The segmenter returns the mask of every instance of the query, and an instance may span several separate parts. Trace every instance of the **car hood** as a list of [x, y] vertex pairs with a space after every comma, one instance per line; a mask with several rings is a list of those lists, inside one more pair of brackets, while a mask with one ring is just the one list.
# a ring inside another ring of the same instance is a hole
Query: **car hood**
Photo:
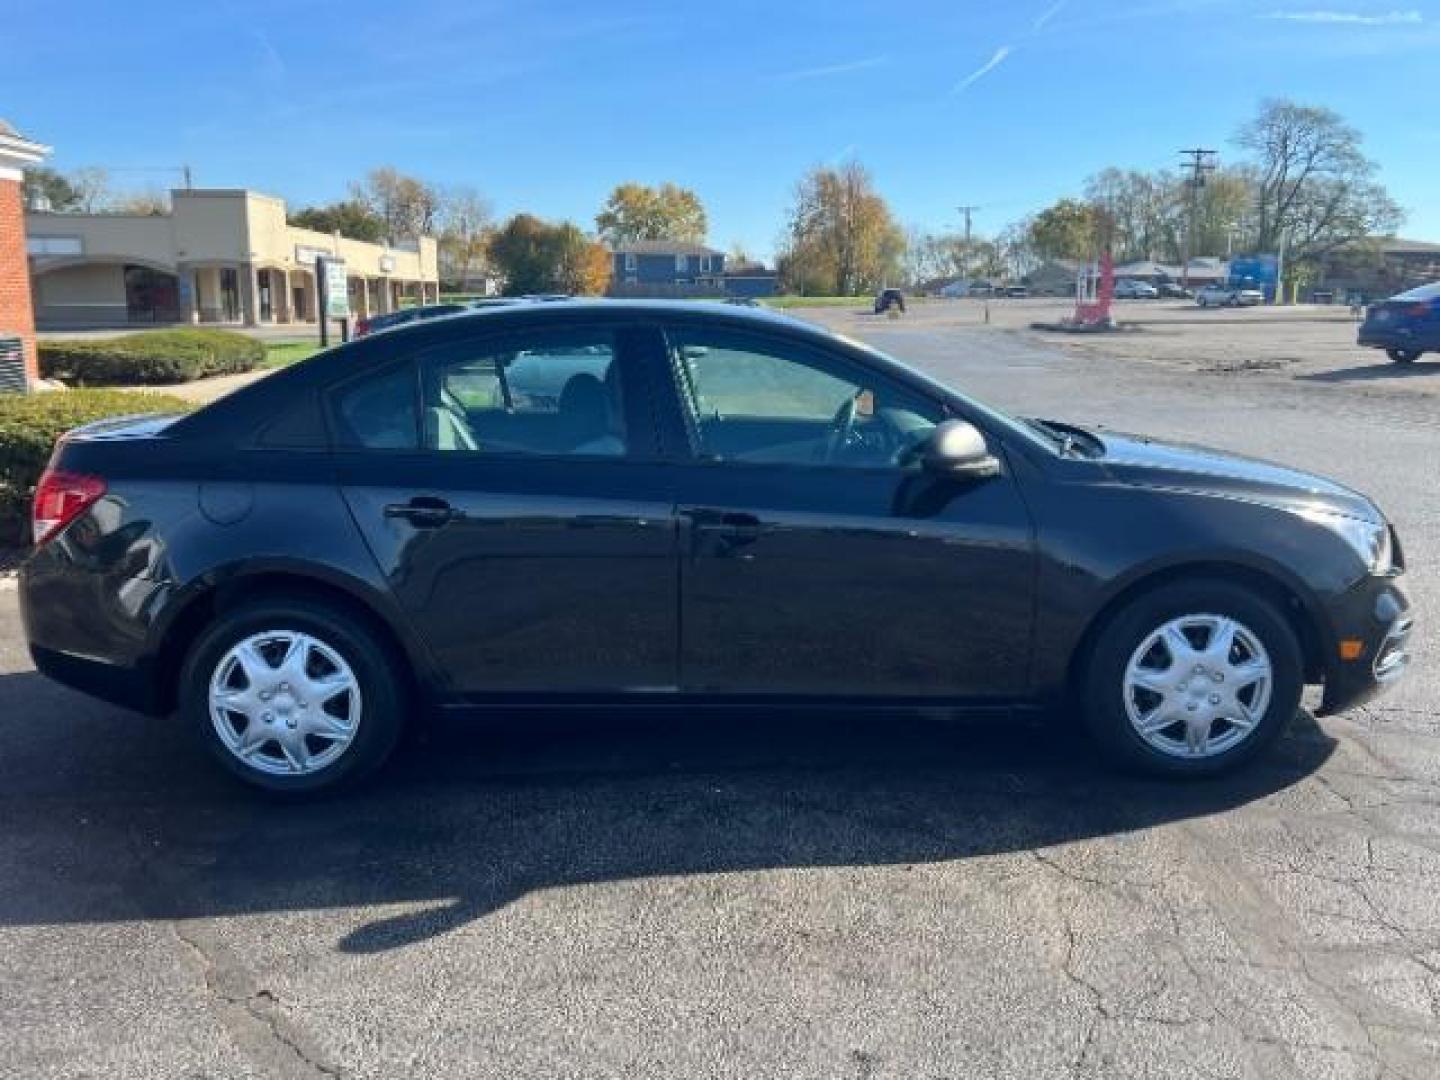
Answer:
[[1163, 442], [1143, 436], [1102, 430], [1095, 433], [1105, 447], [1100, 460], [1117, 481], [1138, 486], [1191, 491], [1279, 506], [1289, 510], [1333, 513], [1383, 524], [1384, 518], [1376, 506], [1364, 495], [1327, 478], [1266, 461], [1244, 457], [1201, 446]]

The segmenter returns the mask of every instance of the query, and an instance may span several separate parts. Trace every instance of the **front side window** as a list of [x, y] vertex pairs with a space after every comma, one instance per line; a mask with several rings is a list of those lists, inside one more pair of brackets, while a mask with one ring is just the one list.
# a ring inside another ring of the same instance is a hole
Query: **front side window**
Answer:
[[836, 466], [862, 468], [911, 466], [917, 449], [944, 416], [944, 408], [865, 369], [822, 351], [728, 332], [686, 328], [670, 334], [672, 362], [700, 457], [746, 463]]
[[563, 333], [504, 342], [472, 342], [450, 347], [424, 366], [423, 435], [425, 449], [464, 453], [571, 455], [617, 457], [628, 453], [630, 441], [626, 427], [622, 388], [613, 335], [605, 331]]

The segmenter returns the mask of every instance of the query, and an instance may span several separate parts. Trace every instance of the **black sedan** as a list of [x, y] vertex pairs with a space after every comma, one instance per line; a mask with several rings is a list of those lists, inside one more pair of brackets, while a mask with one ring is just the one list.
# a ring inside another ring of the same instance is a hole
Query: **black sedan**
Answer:
[[1323, 711], [1360, 701], [1405, 671], [1412, 612], [1401, 582], [1404, 560], [1392, 527], [1365, 496], [1316, 476], [1220, 453], [998, 413], [864, 346], [778, 314], [714, 304], [609, 301], [518, 305], [421, 323], [324, 352], [184, 417], [113, 420], [73, 431], [60, 442], [35, 497], [36, 547], [20, 573], [23, 618], [35, 664], [49, 676], [135, 709], [178, 714], [233, 774], [269, 790], [311, 790], [361, 778], [385, 760], [406, 720], [426, 708], [459, 712], [540, 703], [941, 705], [1009, 715], [1038, 710], [1084, 724], [1121, 763], [1168, 775], [1215, 774], [1260, 754], [1295, 713], [1305, 683], [1324, 683]]
[[1394, 363], [1411, 364], [1427, 352], [1440, 352], [1440, 282], [1416, 288], [1369, 306], [1366, 312], [1366, 317], [1358, 332], [1359, 345], [1383, 349]]

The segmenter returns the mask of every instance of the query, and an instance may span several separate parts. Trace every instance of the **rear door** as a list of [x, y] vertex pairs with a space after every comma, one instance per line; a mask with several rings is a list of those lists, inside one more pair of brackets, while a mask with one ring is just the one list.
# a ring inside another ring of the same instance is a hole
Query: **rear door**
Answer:
[[352, 513], [399, 600], [437, 658], [455, 694], [465, 699], [532, 694], [603, 695], [616, 692], [673, 688], [676, 681], [677, 598], [674, 506], [665, 471], [656, 461], [656, 438], [647, 387], [633, 360], [633, 330], [598, 326], [462, 338], [418, 356], [400, 357], [392, 368], [339, 388], [331, 397], [340, 484]]

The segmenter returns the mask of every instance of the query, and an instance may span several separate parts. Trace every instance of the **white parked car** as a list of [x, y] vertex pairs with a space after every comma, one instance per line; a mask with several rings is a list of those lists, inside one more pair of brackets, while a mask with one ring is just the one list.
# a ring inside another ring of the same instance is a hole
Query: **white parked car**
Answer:
[[1154, 286], [1146, 282], [1136, 279], [1121, 279], [1115, 283], [1114, 292], [1114, 297], [1118, 299], [1157, 299], [1160, 291]]
[[1263, 304], [1265, 300], [1264, 293], [1257, 289], [1233, 285], [1217, 283], [1204, 286], [1196, 291], [1196, 303], [1203, 308], [1218, 306], [1257, 306]]

